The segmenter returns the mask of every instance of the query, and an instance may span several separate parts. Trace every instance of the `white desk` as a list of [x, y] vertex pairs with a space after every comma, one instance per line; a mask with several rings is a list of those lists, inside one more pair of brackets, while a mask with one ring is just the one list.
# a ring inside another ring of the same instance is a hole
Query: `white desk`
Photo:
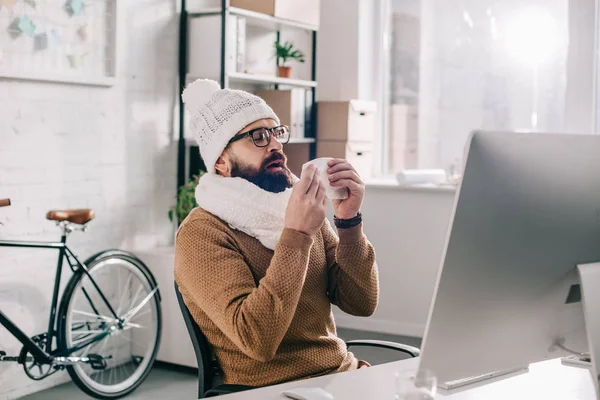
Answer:
[[[561, 365], [560, 360], [552, 360], [531, 365], [528, 373], [499, 380], [492, 380], [465, 388], [457, 389], [451, 392], [439, 392], [435, 399], [471, 400], [596, 400], [592, 379], [589, 370]], [[286, 389], [301, 386], [320, 387], [330, 392], [336, 400], [393, 400], [395, 392], [394, 377], [395, 372], [409, 371], [418, 367], [417, 359], [410, 359], [363, 369], [330, 375], [298, 382], [289, 383], [218, 397], [228, 400], [281, 400], [288, 399], [280, 393]]]

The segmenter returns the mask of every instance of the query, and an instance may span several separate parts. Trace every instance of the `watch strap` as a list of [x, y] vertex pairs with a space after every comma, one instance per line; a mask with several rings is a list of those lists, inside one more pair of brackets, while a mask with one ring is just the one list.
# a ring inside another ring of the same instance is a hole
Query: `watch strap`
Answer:
[[348, 229], [356, 226], [362, 223], [362, 215], [359, 211], [356, 216], [352, 218], [348, 219], [341, 219], [337, 218], [334, 214], [334, 222], [335, 226], [339, 229]]

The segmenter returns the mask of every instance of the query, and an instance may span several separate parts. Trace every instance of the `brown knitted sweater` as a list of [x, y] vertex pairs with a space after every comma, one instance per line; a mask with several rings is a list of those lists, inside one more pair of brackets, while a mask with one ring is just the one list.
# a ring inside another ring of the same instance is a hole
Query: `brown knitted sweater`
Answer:
[[182, 224], [177, 235], [175, 261], [175, 276], [184, 300], [195, 320], [213, 347], [222, 370], [224, 383], [262, 386], [349, 370], [357, 368], [357, 361], [336, 334], [331, 304], [354, 316], [369, 316], [375, 311], [378, 298], [378, 277], [374, 251], [364, 235], [360, 226], [339, 231], [339, 242], [327, 221], [313, 238], [292, 229], [285, 229], [274, 251], [263, 246], [257, 239], [229, 227], [227, 223], [200, 208], [195, 208]]

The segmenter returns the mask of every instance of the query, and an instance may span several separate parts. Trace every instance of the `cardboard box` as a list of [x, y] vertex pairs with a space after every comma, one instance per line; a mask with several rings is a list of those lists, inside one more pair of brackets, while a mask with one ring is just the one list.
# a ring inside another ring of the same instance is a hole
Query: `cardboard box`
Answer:
[[288, 167], [297, 177], [301, 177], [302, 165], [311, 160], [310, 159], [310, 144], [302, 143], [295, 144], [287, 144], [283, 146], [283, 151], [287, 158], [287, 163]]
[[410, 142], [418, 141], [418, 107], [413, 105], [395, 104], [391, 104], [389, 107], [389, 119], [390, 139], [390, 143], [404, 145]]
[[[230, 6], [266, 14], [273, 16], [275, 15], [274, 13], [276, 0], [230, 0]], [[189, 12], [201, 12], [207, 9], [220, 9], [222, 5], [222, 0], [188, 0], [186, 3], [186, 10]]]
[[260, 97], [272, 108], [279, 118], [282, 125], [286, 125], [290, 127], [292, 138], [305, 138], [305, 125], [306, 103], [305, 99], [307, 94], [305, 89], [297, 88], [288, 90], [260, 90], [255, 93]]
[[244, 9], [273, 16], [275, 16], [276, 5], [280, 0], [230, 0], [230, 6]]
[[389, 168], [393, 173], [398, 172], [404, 169], [417, 168], [418, 142], [418, 107], [413, 105], [395, 104], [389, 105], [389, 138], [388, 142], [389, 150]]
[[342, 158], [347, 160], [357, 171], [363, 180], [372, 178], [373, 174], [373, 145], [369, 142], [328, 141], [326, 141], [319, 139], [317, 142], [317, 158], [324, 157]]
[[352, 100], [347, 102], [318, 102], [317, 127], [317, 137], [321, 140], [347, 141], [352, 142], [373, 142], [375, 136], [376, 116], [376, 102]]
[[320, 0], [277, 0], [275, 6], [275, 11], [274, 15], [279, 18], [291, 20], [315, 26], [319, 26], [320, 18]]
[[[318, 26], [320, 19], [320, 0], [230, 0], [230, 6], [244, 9], [306, 24], [311, 25]], [[187, 12], [200, 12], [207, 9], [212, 9], [221, 8], [221, 0], [188, 0], [186, 7]]]
[[230, 0], [231, 7], [236, 7], [281, 18], [315, 26], [319, 26], [320, 12], [320, 0]]

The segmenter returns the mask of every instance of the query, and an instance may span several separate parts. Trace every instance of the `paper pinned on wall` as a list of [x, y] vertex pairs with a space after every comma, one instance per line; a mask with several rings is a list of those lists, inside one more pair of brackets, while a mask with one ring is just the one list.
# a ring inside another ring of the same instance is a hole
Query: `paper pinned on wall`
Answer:
[[76, 69], [81, 67], [84, 65], [85, 59], [85, 54], [69, 54], [68, 57], [69, 63], [71, 67]]
[[33, 8], [37, 8], [43, 4], [44, 2], [44, 0], [25, 0], [25, 4], [26, 3]]
[[22, 34], [32, 37], [35, 31], [36, 27], [32, 20], [26, 16], [22, 16], [15, 19], [13, 23], [9, 26], [9, 30], [13, 37], [18, 36]]
[[92, 38], [92, 30], [90, 24], [83, 24], [77, 31], [77, 33], [81, 40], [85, 42], [89, 42]]
[[16, 0], [0, 0], [0, 9], [5, 8], [9, 10], [9, 11], [13, 11], [14, 7], [16, 3]]
[[68, 13], [72, 16], [79, 16], [83, 14], [83, 11], [85, 7], [85, 3], [81, 0], [68, 0], [66, 4], [66, 8]]
[[40, 50], [56, 48], [60, 45], [60, 38], [55, 30], [49, 30], [49, 31], [39, 34], [35, 36], [35, 46], [36, 50]]

